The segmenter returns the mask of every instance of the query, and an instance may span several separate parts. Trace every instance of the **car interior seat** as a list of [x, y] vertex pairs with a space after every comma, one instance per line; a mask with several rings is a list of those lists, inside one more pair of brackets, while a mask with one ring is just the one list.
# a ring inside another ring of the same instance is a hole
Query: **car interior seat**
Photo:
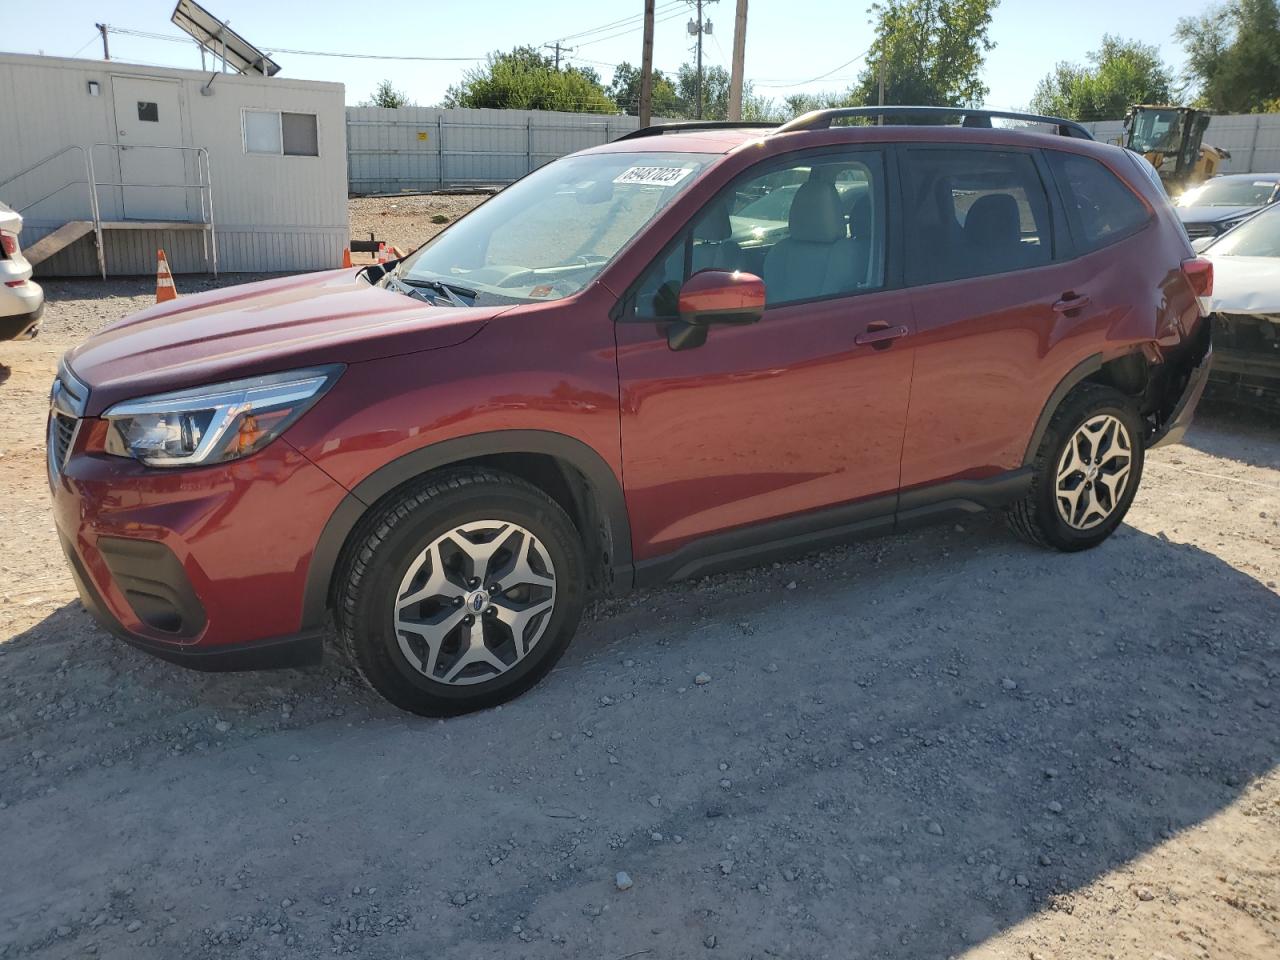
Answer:
[[789, 213], [789, 236], [774, 245], [765, 258], [763, 270], [767, 302], [781, 302], [812, 298], [855, 289], [858, 280], [855, 243], [849, 236], [843, 207], [837, 190], [833, 183], [811, 178], [796, 191]]

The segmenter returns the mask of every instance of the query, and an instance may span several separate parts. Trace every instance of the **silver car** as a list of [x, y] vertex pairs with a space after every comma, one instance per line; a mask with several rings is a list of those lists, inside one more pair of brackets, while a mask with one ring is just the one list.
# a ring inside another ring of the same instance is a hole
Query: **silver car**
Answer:
[[22, 254], [18, 239], [23, 223], [22, 216], [0, 201], [0, 340], [31, 339], [37, 335], [44, 308], [44, 296], [42, 288], [32, 280], [32, 266]]

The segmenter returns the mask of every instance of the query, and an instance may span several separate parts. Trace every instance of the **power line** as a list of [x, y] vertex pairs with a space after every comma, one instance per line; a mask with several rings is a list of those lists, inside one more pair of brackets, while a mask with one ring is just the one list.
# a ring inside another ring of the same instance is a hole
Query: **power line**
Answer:
[[[579, 47], [596, 43], [602, 42], [632, 33], [643, 28], [641, 23], [614, 34], [585, 41], [579, 44]], [[677, 10], [673, 13], [663, 18], [657, 19], [654, 23], [659, 24], [682, 18], [685, 14], [683, 8]]]
[[[626, 17], [592, 28], [557, 38], [562, 41], [572, 40], [618, 27], [624, 24], [639, 23], [643, 18], [643, 13]], [[666, 13], [672, 9], [683, 5], [684, 0], [667, 0], [669, 1], [658, 5], [656, 12]]]
[[[293, 49], [270, 46], [266, 48], [272, 55], [284, 54], [355, 59], [439, 62], [472, 62], [486, 60], [486, 56], [470, 57], [449, 57], [355, 53]], [[187, 44], [192, 42], [192, 38], [112, 26], [107, 26], [107, 32], [117, 34]]]
[[794, 83], [758, 83], [757, 86], [771, 88], [782, 88], [802, 86], [830, 78], [834, 74], [843, 69], [866, 57], [870, 53], [872, 48], [868, 48], [860, 54], [820, 75], [807, 80]]

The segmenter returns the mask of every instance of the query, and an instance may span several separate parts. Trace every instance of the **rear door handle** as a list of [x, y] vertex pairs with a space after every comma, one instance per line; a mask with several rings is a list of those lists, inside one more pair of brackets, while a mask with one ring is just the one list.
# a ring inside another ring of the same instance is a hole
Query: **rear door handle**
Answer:
[[885, 343], [906, 336], [909, 332], [907, 326], [878, 326], [874, 329], [869, 327], [867, 331], [855, 337], [855, 345], [877, 344]]
[[1067, 295], [1053, 304], [1053, 311], [1060, 313], [1065, 313], [1081, 309], [1087, 306], [1091, 303], [1091, 298], [1087, 295]]

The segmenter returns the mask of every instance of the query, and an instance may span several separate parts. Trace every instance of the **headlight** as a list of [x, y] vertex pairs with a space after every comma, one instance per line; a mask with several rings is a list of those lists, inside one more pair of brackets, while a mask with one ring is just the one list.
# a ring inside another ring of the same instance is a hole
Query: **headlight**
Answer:
[[262, 376], [127, 401], [108, 409], [102, 416], [109, 422], [105, 447], [108, 454], [134, 458], [152, 467], [192, 466], [232, 460], [252, 454], [273, 440], [317, 401], [336, 380], [343, 368], [336, 365]]

